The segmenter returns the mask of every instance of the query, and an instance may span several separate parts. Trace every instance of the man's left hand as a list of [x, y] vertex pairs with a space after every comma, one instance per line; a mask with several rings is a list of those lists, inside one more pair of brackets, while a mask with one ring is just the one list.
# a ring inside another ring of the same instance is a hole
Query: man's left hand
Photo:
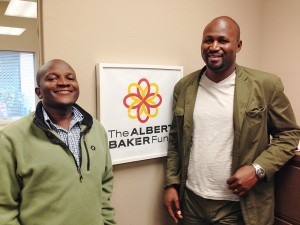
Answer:
[[232, 190], [233, 193], [239, 196], [243, 196], [244, 195], [255, 186], [259, 179], [256, 174], [255, 168], [251, 165], [245, 165], [237, 170], [232, 176], [228, 178], [227, 182], [228, 186], [228, 188]]

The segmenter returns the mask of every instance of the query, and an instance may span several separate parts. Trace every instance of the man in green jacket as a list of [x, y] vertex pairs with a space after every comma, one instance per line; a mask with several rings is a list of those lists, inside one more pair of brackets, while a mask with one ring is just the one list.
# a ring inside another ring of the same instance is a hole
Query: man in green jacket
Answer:
[[231, 18], [223, 16], [214, 19], [204, 29], [201, 47], [202, 57], [206, 65], [201, 71], [197, 71], [181, 79], [174, 88], [173, 119], [169, 135], [165, 195], [164, 202], [169, 214], [176, 223], [180, 221], [185, 225], [227, 224], [266, 225], [272, 225], [274, 214], [274, 174], [293, 156], [298, 145], [300, 130], [296, 123], [291, 106], [283, 91], [282, 81], [275, 75], [243, 67], [236, 64], [236, 55], [241, 49], [240, 30], [238, 24]]
[[0, 133], [0, 225], [111, 225], [116, 224], [114, 220], [114, 210], [110, 204], [110, 200], [113, 184], [113, 177], [112, 168], [105, 130], [98, 121], [76, 104], [79, 94], [79, 87], [74, 69], [63, 60], [54, 59], [42, 66], [37, 74], [37, 85], [35, 92], [41, 100], [36, 107], [36, 111], [4, 127]]

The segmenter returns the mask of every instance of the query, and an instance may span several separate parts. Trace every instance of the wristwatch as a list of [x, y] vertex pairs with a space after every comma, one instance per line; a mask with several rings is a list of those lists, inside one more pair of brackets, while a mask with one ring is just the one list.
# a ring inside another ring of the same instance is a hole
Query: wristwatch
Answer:
[[256, 170], [256, 174], [259, 178], [260, 179], [264, 178], [265, 176], [265, 171], [260, 165], [256, 163], [252, 163], [252, 165], [255, 169]]

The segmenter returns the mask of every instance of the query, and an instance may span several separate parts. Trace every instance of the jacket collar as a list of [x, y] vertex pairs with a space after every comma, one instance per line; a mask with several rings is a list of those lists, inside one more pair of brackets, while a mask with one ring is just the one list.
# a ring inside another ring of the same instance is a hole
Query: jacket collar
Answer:
[[[44, 121], [44, 118], [42, 110], [42, 102], [40, 101], [37, 105], [35, 113], [35, 118], [34, 116], [33, 122], [39, 127], [43, 128], [44, 130], [48, 130], [48, 126], [47, 125]], [[75, 102], [74, 107], [76, 107], [84, 117], [82, 124], [86, 125], [89, 130], [91, 128], [93, 124], [93, 120], [92, 116], [77, 104]]]
[[[42, 102], [40, 101], [37, 105], [34, 118], [33, 117], [33, 122], [35, 125], [43, 130], [50, 141], [55, 144], [61, 145], [64, 149], [68, 149], [68, 146], [60, 139], [53, 133], [50, 131], [48, 126], [47, 125], [44, 120], [44, 116], [42, 110]], [[78, 105], [74, 103], [74, 107], [76, 107], [84, 117], [84, 118], [81, 124], [87, 125], [83, 132], [85, 132], [89, 130], [92, 126], [93, 122], [93, 119], [91, 115], [89, 114]]]

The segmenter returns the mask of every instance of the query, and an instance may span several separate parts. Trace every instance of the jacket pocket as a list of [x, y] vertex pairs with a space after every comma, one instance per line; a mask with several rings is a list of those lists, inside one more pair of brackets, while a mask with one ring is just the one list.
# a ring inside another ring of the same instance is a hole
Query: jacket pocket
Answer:
[[243, 126], [244, 126], [246, 130], [245, 130], [244, 134], [247, 138], [247, 142], [249, 146], [254, 145], [258, 146], [259, 142], [264, 139], [264, 134], [268, 132], [266, 131], [267, 127], [267, 118], [266, 114], [267, 110], [266, 106], [261, 107], [255, 106], [257, 107], [251, 107], [250, 110], [246, 111], [245, 119], [244, 122]]
[[265, 114], [266, 110], [266, 106], [262, 107], [254, 107], [247, 111], [246, 110], [246, 114], [248, 117], [249, 118], [257, 122], [260, 122], [263, 118]]

